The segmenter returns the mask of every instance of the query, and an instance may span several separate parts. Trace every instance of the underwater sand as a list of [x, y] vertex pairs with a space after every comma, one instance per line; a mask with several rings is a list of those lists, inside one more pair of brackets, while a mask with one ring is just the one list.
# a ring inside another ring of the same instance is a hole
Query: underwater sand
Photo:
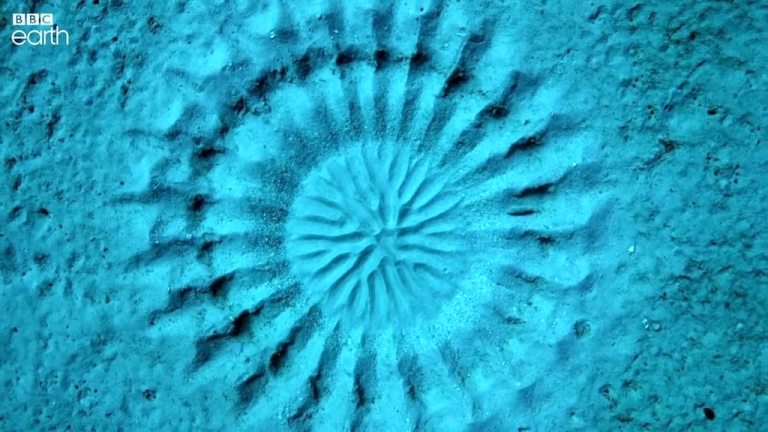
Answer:
[[[226, 430], [317, 431], [759, 431], [768, 429], [768, 241], [766, 230], [768, 4], [756, 1], [646, 2], [507, 1], [361, 2], [216, 1], [131, 2], [105, 1], [5, 3], [0, 8], [1, 59], [0, 284], [0, 431]], [[13, 13], [54, 13], [55, 24], [69, 33], [69, 45], [12, 45], [13, 23]]]

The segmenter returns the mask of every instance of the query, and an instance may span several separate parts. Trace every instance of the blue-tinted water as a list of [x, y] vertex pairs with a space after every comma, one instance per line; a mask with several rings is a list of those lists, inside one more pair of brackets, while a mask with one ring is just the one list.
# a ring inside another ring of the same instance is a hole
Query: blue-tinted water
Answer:
[[0, 262], [2, 318], [0, 430], [547, 431], [764, 430], [768, 403], [766, 326], [768, 261], [765, 214], [767, 42], [768, 5], [724, 2], [638, 3], [424, 1], [395, 3], [248, 1], [137, 3], [104, 0], [73, 3], [13, 1], [0, 7], [2, 122]]

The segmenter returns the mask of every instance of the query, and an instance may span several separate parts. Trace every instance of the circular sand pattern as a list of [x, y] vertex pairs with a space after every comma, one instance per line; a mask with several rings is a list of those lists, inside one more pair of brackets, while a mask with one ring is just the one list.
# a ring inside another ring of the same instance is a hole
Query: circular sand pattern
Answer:
[[432, 310], [440, 300], [451, 295], [455, 289], [455, 275], [461, 268], [463, 250], [457, 215], [460, 200], [437, 170], [425, 161], [412, 157], [407, 151], [388, 145], [378, 149], [368, 146], [355, 146], [322, 164], [308, 176], [292, 207], [287, 225], [287, 250], [292, 267], [302, 280], [306, 288], [333, 313], [339, 312], [356, 321], [378, 323], [383, 320], [402, 321], [411, 316]]
[[[584, 95], [559, 79], [560, 64], [538, 63], [515, 27], [465, 11], [466, 2], [435, 2], [422, 10], [402, 1], [373, 7], [339, 2], [293, 5], [289, 2], [260, 3], [226, 25], [239, 30], [230, 65], [198, 82], [191, 73], [188, 88], [201, 89], [186, 101], [181, 117], [157, 138], [157, 162], [134, 183], [142, 185], [118, 198], [136, 214], [157, 215], [132, 237], [143, 240], [125, 267], [133, 286], [143, 286], [153, 306], [147, 318], [150, 333], [165, 345], [172, 339], [189, 348], [189, 367], [182, 371], [189, 404], [231, 409], [242, 428], [264, 430], [516, 430], [524, 425], [536, 430], [563, 430], [530, 413], [555, 399], [565, 404], [553, 373], [572, 378], [562, 360], [572, 345], [572, 317], [588, 316], [595, 276], [591, 258], [600, 247], [605, 213], [599, 199], [600, 163], [593, 162], [595, 142]], [[199, 416], [191, 414], [181, 429], [200, 429]], [[178, 363], [178, 350], [168, 350], [167, 364]], [[205, 425], [220, 430], [232, 423], [228, 417], [222, 424]], [[516, 13], [527, 13], [522, 3]]]

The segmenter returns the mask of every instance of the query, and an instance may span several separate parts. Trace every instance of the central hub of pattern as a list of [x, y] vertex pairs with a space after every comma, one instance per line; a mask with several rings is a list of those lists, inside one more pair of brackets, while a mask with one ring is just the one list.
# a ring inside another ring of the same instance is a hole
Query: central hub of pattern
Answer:
[[322, 305], [328, 313], [339, 313], [358, 322], [403, 321], [417, 314], [433, 311], [442, 300], [453, 295], [466, 256], [459, 218], [460, 198], [438, 169], [407, 151], [389, 146], [359, 146], [353, 147], [321, 164], [307, 176], [293, 204], [286, 227], [286, 247], [292, 268], [314, 300]]

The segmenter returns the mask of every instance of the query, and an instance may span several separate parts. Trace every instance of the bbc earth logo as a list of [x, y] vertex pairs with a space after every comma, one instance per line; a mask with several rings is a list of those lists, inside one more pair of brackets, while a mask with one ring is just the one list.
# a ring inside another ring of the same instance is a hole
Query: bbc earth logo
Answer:
[[27, 44], [35, 46], [42, 45], [59, 45], [63, 40], [65, 45], [69, 46], [69, 33], [65, 30], [60, 29], [54, 22], [54, 16], [50, 13], [30, 13], [28, 14], [16, 13], [12, 15], [12, 22], [13, 26], [37, 27], [50, 27], [46, 30], [40, 29], [16, 29], [11, 35], [11, 40], [14, 45], [19, 46]]

